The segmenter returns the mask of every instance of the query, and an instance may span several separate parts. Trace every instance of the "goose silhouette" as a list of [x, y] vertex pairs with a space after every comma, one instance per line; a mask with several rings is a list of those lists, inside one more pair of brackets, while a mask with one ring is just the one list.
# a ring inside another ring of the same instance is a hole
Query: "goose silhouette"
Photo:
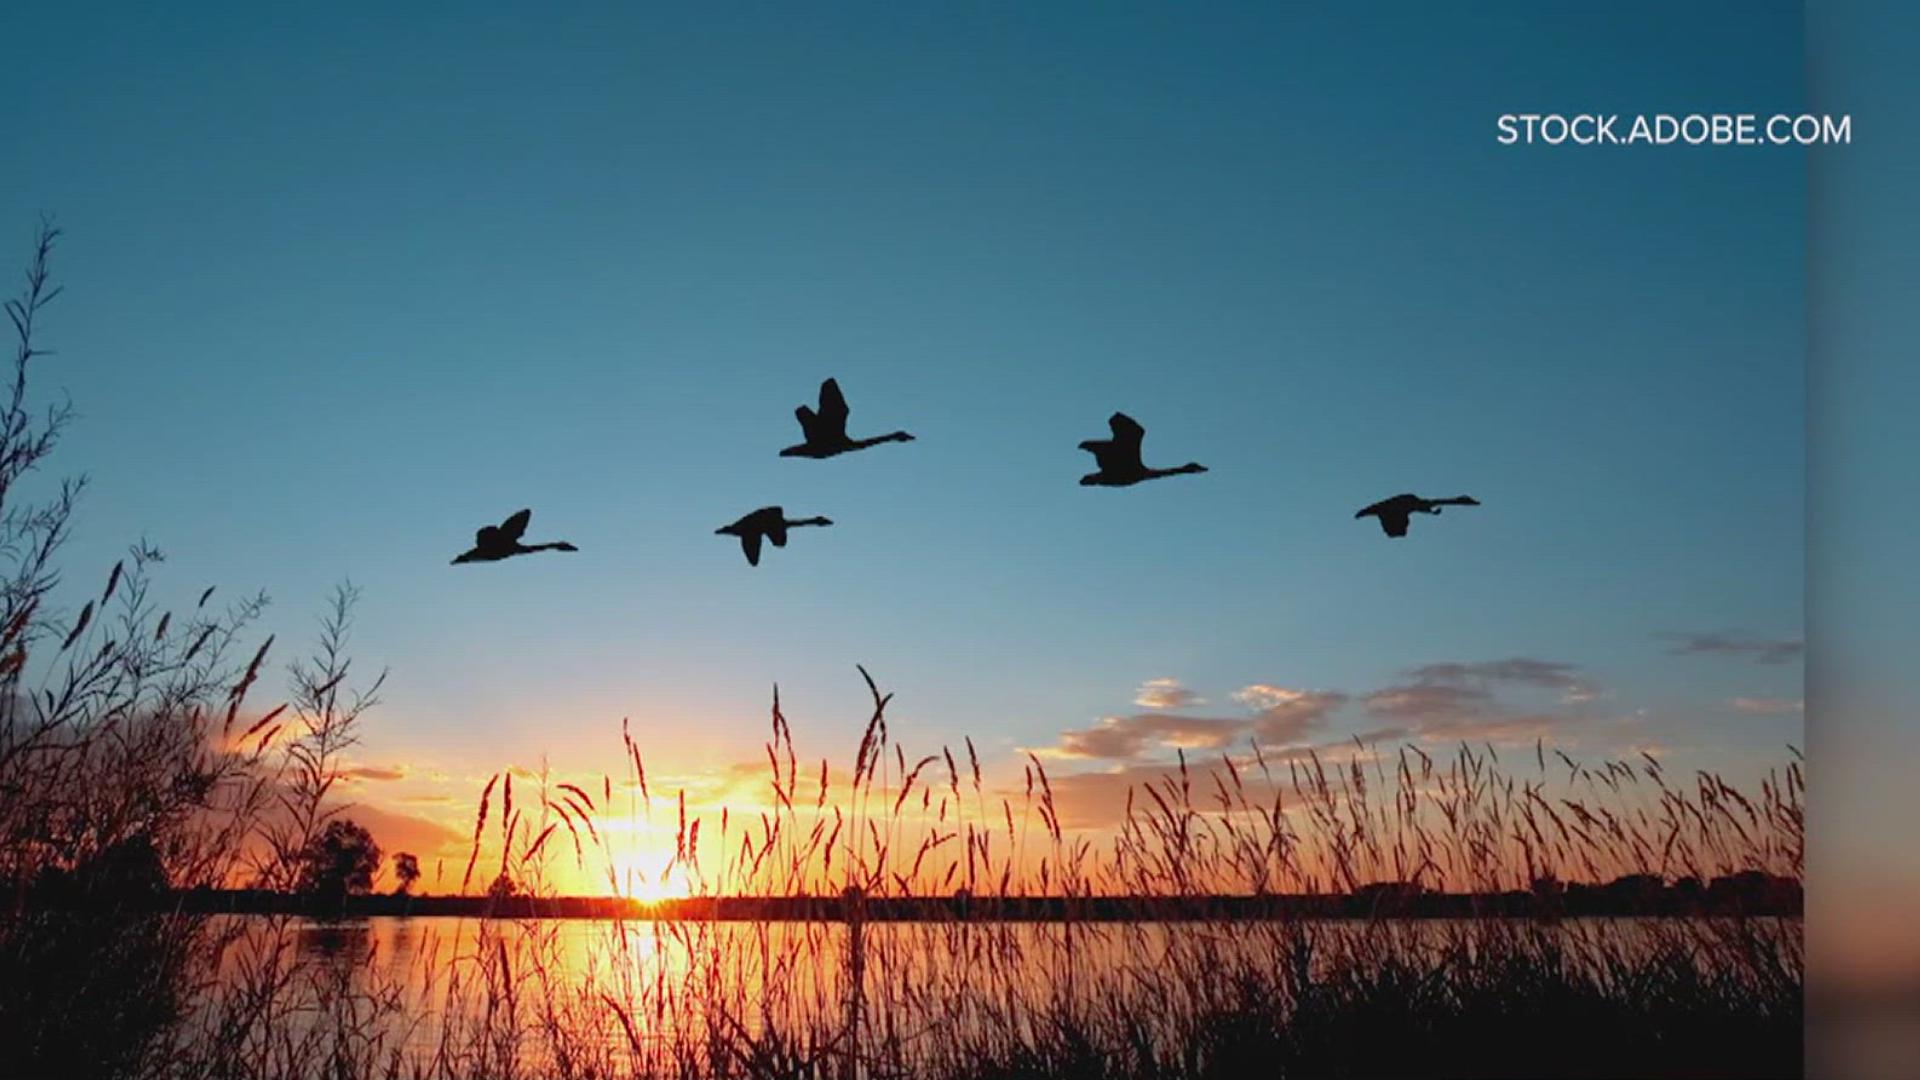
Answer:
[[902, 430], [864, 439], [850, 439], [846, 430], [850, 410], [836, 380], [829, 377], [820, 386], [818, 411], [803, 404], [795, 409], [795, 413], [803, 431], [804, 442], [780, 450], [781, 456], [823, 459], [885, 443], [914, 441], [914, 436]]
[[578, 550], [574, 545], [563, 541], [531, 545], [521, 543], [521, 539], [530, 523], [531, 509], [523, 509], [508, 517], [499, 526], [483, 526], [477, 531], [473, 548], [455, 557], [451, 564], [491, 561], [548, 550], [573, 552]]
[[770, 540], [775, 547], [785, 547], [789, 528], [809, 526], [829, 526], [834, 523], [828, 518], [819, 516], [795, 520], [786, 519], [782, 507], [769, 505], [742, 517], [733, 523], [715, 530], [717, 535], [730, 535], [738, 537], [749, 565], [758, 566], [763, 539]]
[[1113, 437], [1109, 440], [1085, 440], [1078, 446], [1094, 455], [1099, 470], [1083, 476], [1079, 482], [1082, 486], [1128, 486], [1147, 480], [1177, 475], [1206, 472], [1208, 468], [1195, 462], [1171, 468], [1148, 468], [1142, 463], [1141, 450], [1145, 429], [1125, 413], [1115, 412], [1108, 421]]
[[1356, 519], [1368, 516], [1376, 516], [1387, 537], [1397, 538], [1406, 536], [1410, 523], [1410, 516], [1414, 513], [1439, 514], [1446, 505], [1479, 506], [1479, 501], [1470, 496], [1463, 495], [1450, 498], [1428, 499], [1409, 493], [1404, 493], [1367, 506], [1355, 514]]

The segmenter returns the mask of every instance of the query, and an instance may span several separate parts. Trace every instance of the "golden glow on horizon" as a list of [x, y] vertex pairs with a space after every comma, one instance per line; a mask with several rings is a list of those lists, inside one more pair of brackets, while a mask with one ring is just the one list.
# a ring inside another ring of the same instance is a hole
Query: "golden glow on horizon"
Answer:
[[677, 870], [669, 871], [663, 859], [635, 855], [615, 858], [615, 885], [619, 895], [646, 904], [651, 904], [666, 900], [684, 898], [690, 894], [686, 879]]

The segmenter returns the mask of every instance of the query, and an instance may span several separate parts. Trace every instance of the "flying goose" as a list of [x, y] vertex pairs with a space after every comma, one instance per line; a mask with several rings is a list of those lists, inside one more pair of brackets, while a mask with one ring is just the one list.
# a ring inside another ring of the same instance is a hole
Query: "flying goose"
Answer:
[[531, 545], [520, 543], [531, 519], [531, 509], [523, 509], [509, 517], [498, 526], [483, 526], [477, 531], [473, 548], [455, 557], [451, 564], [491, 561], [548, 550], [572, 552], [579, 550], [572, 544], [564, 541]]
[[1141, 445], [1146, 430], [1125, 413], [1117, 412], [1108, 419], [1113, 438], [1109, 440], [1087, 440], [1080, 443], [1080, 448], [1093, 454], [1099, 470], [1083, 476], [1078, 483], [1084, 486], [1129, 486], [1144, 480], [1208, 471], [1205, 466], [1193, 463], [1171, 468], [1148, 468], [1142, 463]]
[[803, 404], [794, 410], [803, 431], [804, 442], [780, 450], [781, 456], [822, 459], [888, 442], [914, 441], [914, 436], [904, 430], [859, 440], [848, 438], [846, 427], [850, 410], [836, 380], [828, 377], [820, 386], [818, 411]]
[[772, 506], [759, 509], [742, 517], [735, 522], [716, 530], [716, 535], [731, 535], [739, 538], [749, 565], [758, 566], [763, 538], [769, 540], [777, 547], [786, 546], [789, 528], [808, 526], [828, 526], [834, 524], [829, 518], [819, 516], [796, 520], [785, 519], [783, 507]]
[[1403, 493], [1368, 506], [1354, 514], [1356, 519], [1375, 515], [1387, 536], [1396, 538], [1406, 536], [1410, 523], [1410, 514], [1417, 513], [1439, 515], [1446, 505], [1479, 506], [1479, 501], [1470, 496], [1463, 495], [1450, 498], [1428, 499], [1409, 493]]

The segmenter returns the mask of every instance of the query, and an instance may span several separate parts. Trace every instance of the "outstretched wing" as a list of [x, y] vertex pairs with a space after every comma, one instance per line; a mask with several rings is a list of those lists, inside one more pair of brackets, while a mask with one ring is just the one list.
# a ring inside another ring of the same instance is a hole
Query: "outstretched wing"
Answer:
[[746, 558], [750, 565], [757, 566], [759, 562], [761, 551], [761, 534], [757, 532], [747, 532], [741, 536], [741, 545]]
[[821, 419], [843, 431], [851, 411], [835, 378], [828, 378], [821, 385], [819, 395], [819, 411]]
[[476, 549], [490, 549], [498, 544], [500, 532], [496, 526], [489, 525], [479, 528], [476, 533], [474, 545]]
[[1390, 537], [1404, 537], [1407, 533], [1410, 522], [1410, 515], [1403, 511], [1383, 511], [1378, 515], [1381, 526], [1386, 535]]
[[531, 509], [522, 509], [505, 520], [500, 527], [502, 538], [508, 541], [518, 541], [524, 534], [530, 522], [531, 516]]
[[821, 441], [819, 436], [820, 424], [818, 414], [810, 407], [804, 404], [795, 408], [795, 415], [802, 429], [804, 438], [809, 444]]
[[787, 527], [783, 524], [768, 529], [766, 535], [774, 546], [783, 548], [787, 545], [788, 533]]
[[844, 440], [849, 409], [835, 379], [829, 378], [820, 387], [818, 411], [804, 404], [796, 408], [795, 414], [808, 444], [829, 444]]
[[1117, 412], [1108, 419], [1113, 438], [1109, 441], [1095, 441], [1081, 445], [1093, 452], [1102, 471], [1113, 473], [1137, 471], [1143, 468], [1141, 450], [1145, 429], [1125, 413]]

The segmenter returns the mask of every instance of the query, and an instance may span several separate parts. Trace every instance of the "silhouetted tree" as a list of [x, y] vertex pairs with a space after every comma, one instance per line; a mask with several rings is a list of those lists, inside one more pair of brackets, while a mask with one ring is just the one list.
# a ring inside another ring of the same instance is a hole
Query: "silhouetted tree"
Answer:
[[224, 738], [267, 656], [245, 641], [262, 600], [208, 607], [209, 590], [191, 607], [163, 610], [150, 587], [161, 553], [142, 541], [86, 585], [63, 573], [60, 563], [85, 481], [48, 475], [72, 414], [64, 395], [39, 393], [41, 369], [58, 356], [40, 340], [60, 290], [50, 267], [59, 232], [49, 221], [38, 231], [19, 291], [2, 301], [12, 356], [0, 359], [0, 915], [0, 1074], [27, 1076], [106, 1076], [127, 1073], [154, 1036], [176, 1017], [188, 966], [217, 949], [222, 928], [162, 913], [164, 890], [218, 884], [234, 870], [271, 788], [256, 782], [259, 755]]
[[510, 875], [503, 871], [493, 880], [488, 889], [487, 896], [492, 900], [498, 900], [516, 897], [520, 891], [517, 884]]
[[410, 852], [399, 852], [393, 858], [393, 868], [397, 883], [395, 891], [397, 895], [408, 895], [413, 884], [422, 876], [417, 857]]
[[302, 854], [297, 891], [330, 904], [339, 904], [347, 895], [371, 891], [373, 874], [378, 870], [382, 852], [368, 831], [350, 820], [337, 819], [327, 823], [324, 829], [311, 840]]

